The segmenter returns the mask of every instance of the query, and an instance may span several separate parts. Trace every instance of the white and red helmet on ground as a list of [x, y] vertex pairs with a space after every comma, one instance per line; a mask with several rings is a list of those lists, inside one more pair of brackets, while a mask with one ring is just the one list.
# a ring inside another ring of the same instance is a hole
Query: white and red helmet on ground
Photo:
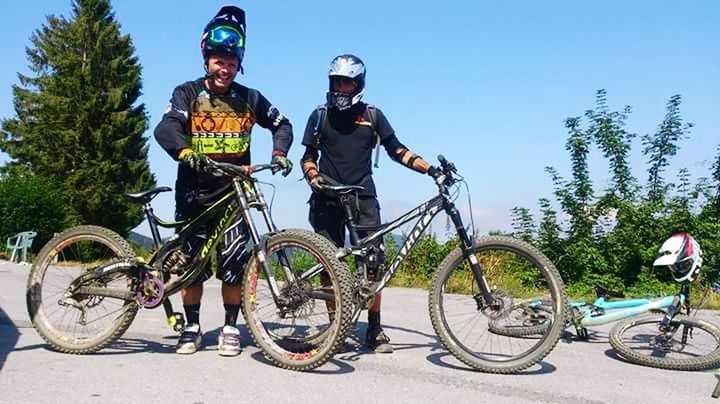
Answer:
[[699, 243], [690, 235], [686, 233], [678, 233], [673, 235], [664, 242], [660, 248], [653, 264], [656, 267], [665, 267], [669, 268], [674, 278], [678, 282], [690, 282], [694, 280], [699, 273], [702, 266], [703, 260], [702, 252]]

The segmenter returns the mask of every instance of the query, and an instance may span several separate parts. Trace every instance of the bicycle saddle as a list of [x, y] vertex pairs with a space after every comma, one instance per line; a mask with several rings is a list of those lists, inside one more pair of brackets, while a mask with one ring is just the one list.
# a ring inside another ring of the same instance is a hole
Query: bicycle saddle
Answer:
[[325, 185], [322, 189], [333, 192], [340, 195], [349, 194], [356, 191], [363, 191], [365, 188], [361, 186], [349, 185]]
[[624, 292], [620, 292], [612, 291], [601, 285], [596, 285], [595, 288], [596, 294], [598, 298], [625, 298]]
[[147, 203], [151, 201], [157, 194], [164, 192], [171, 191], [173, 188], [162, 186], [164, 187], [159, 187], [149, 190], [147, 190], [135, 193], [125, 193], [124, 195], [131, 200], [136, 202], [143, 203]]

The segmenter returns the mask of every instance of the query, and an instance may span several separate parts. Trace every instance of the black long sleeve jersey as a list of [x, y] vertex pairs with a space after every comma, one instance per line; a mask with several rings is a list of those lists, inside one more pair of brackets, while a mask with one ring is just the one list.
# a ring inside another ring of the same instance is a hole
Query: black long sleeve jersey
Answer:
[[[251, 164], [250, 146], [252, 128], [256, 123], [272, 132], [273, 140], [273, 150], [287, 153], [292, 143], [293, 137], [291, 123], [259, 91], [234, 83], [226, 94], [211, 94], [206, 90], [203, 77], [176, 87], [169, 104], [160, 122], [153, 133], [157, 141], [173, 159], [177, 160], [181, 150], [188, 148], [217, 160], [242, 165]], [[219, 190], [227, 186], [229, 179], [206, 173], [198, 173], [184, 164], [179, 164], [176, 185], [176, 200], [179, 204], [197, 202], [210, 198]]]

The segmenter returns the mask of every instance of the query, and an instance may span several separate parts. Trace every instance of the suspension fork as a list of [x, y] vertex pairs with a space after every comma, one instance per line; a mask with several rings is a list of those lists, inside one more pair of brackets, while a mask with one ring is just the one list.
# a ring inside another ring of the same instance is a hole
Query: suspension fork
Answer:
[[[267, 229], [272, 233], [277, 233], [278, 229], [273, 220], [270, 214], [269, 209], [263, 194], [258, 186], [256, 182], [252, 182], [252, 190], [257, 202], [254, 204], [261, 213], [266, 224]], [[277, 253], [286, 279], [291, 283], [295, 283], [297, 280], [294, 273], [292, 271], [289, 260], [284, 250], [281, 250]], [[264, 243], [262, 243], [263, 249], [266, 252]]]
[[264, 240], [260, 237], [250, 213], [250, 205], [245, 194], [241, 180], [237, 178], [233, 178], [233, 185], [240, 208], [241, 213], [245, 221], [251, 237], [254, 243], [253, 254], [260, 263], [267, 278], [271, 293], [274, 300], [282, 305], [288, 304], [286, 300], [280, 295], [280, 290], [271, 267], [267, 260], [265, 245]]
[[495, 299], [491, 291], [483, 270], [475, 254], [475, 248], [474, 241], [470, 239], [464, 226], [462, 220], [458, 211], [454, 204], [446, 197], [444, 203], [444, 208], [446, 212], [451, 219], [461, 242], [461, 247], [463, 256], [470, 264], [471, 269], [480, 288], [480, 292], [483, 302], [479, 300], [480, 296], [476, 295], [475, 297], [479, 307], [483, 307], [482, 303], [488, 306], [493, 305]]

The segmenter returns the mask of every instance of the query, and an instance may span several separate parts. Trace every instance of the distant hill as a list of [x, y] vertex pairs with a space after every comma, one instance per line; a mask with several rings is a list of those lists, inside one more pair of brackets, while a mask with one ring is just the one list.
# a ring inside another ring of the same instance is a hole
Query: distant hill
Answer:
[[144, 248], [149, 249], [153, 249], [154, 245], [152, 238], [146, 236], [132, 231], [129, 234], [128, 239], [132, 242], [137, 244]]

